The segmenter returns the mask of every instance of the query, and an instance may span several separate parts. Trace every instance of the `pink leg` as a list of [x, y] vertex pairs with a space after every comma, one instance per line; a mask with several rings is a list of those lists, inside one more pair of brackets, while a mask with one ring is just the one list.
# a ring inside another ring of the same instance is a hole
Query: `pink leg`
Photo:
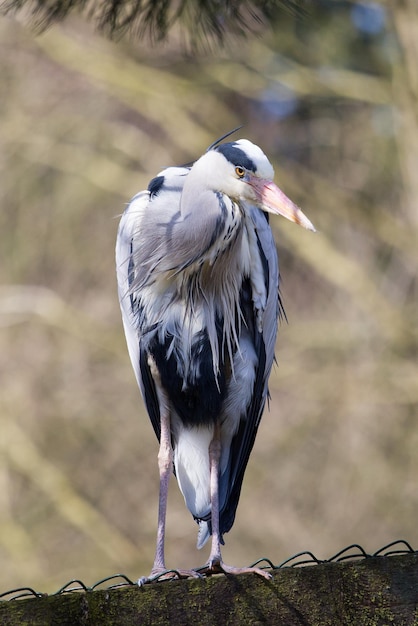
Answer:
[[161, 429], [160, 446], [158, 456], [158, 460], [160, 480], [158, 519], [157, 539], [155, 557], [151, 575], [155, 575], [166, 569], [165, 562], [165, 531], [168, 491], [170, 478], [173, 466], [173, 453], [171, 444], [170, 423], [169, 410], [165, 410], [161, 417]]
[[209, 448], [210, 470], [211, 517], [212, 529], [212, 542], [211, 551], [208, 562], [207, 573], [222, 573], [232, 574], [255, 573], [267, 579], [271, 579], [271, 575], [267, 572], [257, 567], [252, 567], [240, 568], [226, 565], [222, 560], [221, 551], [221, 540], [219, 522], [219, 465], [221, 453], [220, 425], [216, 423], [214, 431], [214, 436]]
[[[160, 443], [158, 458], [160, 481], [157, 537], [155, 556], [153, 566], [149, 577], [142, 577], [137, 581], [140, 586], [148, 582], [151, 582], [153, 577], [157, 577], [161, 579], [176, 577], [201, 577], [198, 573], [192, 570], [173, 570], [167, 571], [165, 563], [165, 532], [168, 492], [170, 477], [173, 470], [173, 451], [171, 443], [170, 414], [166, 397], [164, 392], [161, 387], [157, 390], [160, 407], [160, 424], [161, 428]], [[166, 572], [166, 575], [160, 576]]]

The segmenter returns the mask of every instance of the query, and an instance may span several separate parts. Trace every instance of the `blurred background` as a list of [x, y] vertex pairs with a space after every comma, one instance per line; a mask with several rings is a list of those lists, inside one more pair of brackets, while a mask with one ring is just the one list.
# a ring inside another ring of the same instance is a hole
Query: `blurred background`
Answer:
[[[326, 559], [349, 544], [358, 542], [371, 552], [400, 537], [418, 548], [418, 380], [417, 371], [418, 331], [417, 283], [418, 255], [418, 9], [414, 0], [390, 3], [318, 1], [297, 14], [283, 11], [276, 22], [243, 39], [227, 38], [225, 47], [188, 53], [181, 30], [172, 29], [168, 41], [155, 46], [131, 36], [112, 43], [83, 18], [74, 16], [38, 36], [21, 16], [0, 17], [0, 591], [27, 584], [50, 593], [74, 577], [90, 583], [119, 571], [133, 578], [149, 573], [154, 554], [158, 491], [157, 443], [139, 396], [125, 344], [115, 286], [114, 245], [119, 216], [129, 199], [165, 166], [194, 160], [220, 135], [243, 123], [240, 134], [261, 146], [275, 166], [277, 183], [304, 211], [319, 230], [315, 235], [279, 218], [272, 220], [281, 262], [282, 290], [288, 322], [281, 325], [277, 348], [278, 364], [271, 377], [271, 396], [247, 470], [235, 525], [226, 538], [225, 562], [244, 566], [265, 555], [277, 563], [304, 549]], [[174, 567], [202, 566], [209, 550], [195, 551], [197, 528], [172, 480], [168, 517], [167, 564]]]

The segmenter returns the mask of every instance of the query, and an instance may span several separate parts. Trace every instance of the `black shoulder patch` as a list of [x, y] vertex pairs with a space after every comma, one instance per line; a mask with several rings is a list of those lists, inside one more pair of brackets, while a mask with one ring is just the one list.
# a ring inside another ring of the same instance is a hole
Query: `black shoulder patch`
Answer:
[[157, 176], [151, 180], [148, 186], [148, 191], [150, 192], [151, 196], [155, 196], [158, 194], [162, 187], [164, 183], [164, 176]]
[[218, 146], [214, 149], [216, 150], [224, 155], [226, 159], [236, 166], [241, 166], [246, 169], [254, 172], [256, 171], [256, 167], [254, 163], [246, 154], [241, 148], [239, 148], [235, 142], [228, 142], [230, 143], [225, 143]]

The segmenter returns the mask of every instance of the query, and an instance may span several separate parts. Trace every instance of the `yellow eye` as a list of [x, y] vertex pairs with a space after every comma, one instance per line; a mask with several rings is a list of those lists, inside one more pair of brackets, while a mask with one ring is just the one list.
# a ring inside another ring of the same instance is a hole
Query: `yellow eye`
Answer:
[[240, 166], [236, 166], [235, 171], [236, 175], [240, 178], [243, 178], [245, 174], [245, 172], [244, 168]]

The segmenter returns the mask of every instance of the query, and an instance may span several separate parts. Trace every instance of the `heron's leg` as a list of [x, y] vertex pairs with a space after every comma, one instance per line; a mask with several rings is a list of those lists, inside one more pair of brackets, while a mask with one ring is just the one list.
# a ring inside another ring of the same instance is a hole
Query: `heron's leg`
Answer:
[[160, 401], [160, 444], [158, 456], [159, 476], [160, 481], [159, 494], [158, 521], [156, 547], [154, 563], [149, 577], [142, 577], [137, 581], [140, 586], [148, 582], [154, 577], [166, 572], [165, 559], [165, 530], [167, 505], [169, 482], [173, 464], [173, 452], [171, 443], [170, 422], [170, 415], [167, 403], [164, 400], [163, 393], [156, 391]]
[[158, 454], [158, 461], [160, 482], [159, 497], [157, 539], [155, 557], [151, 575], [154, 575], [166, 569], [165, 562], [165, 531], [168, 493], [170, 478], [173, 468], [173, 452], [171, 443], [170, 422], [169, 408], [165, 407], [161, 413], [160, 423], [161, 429], [159, 453]]
[[158, 456], [158, 461], [160, 482], [158, 516], [158, 523], [156, 547], [154, 563], [149, 577], [142, 577], [137, 581], [140, 586], [150, 581], [155, 577], [161, 578], [184, 577], [201, 577], [198, 573], [193, 570], [188, 570], [178, 569], [167, 571], [165, 563], [165, 532], [168, 492], [170, 477], [173, 470], [173, 450], [171, 440], [171, 430], [169, 400], [155, 372], [155, 365], [153, 374], [156, 379], [156, 388], [160, 411], [160, 444]]
[[271, 579], [271, 575], [267, 572], [257, 567], [251, 567], [241, 568], [227, 565], [223, 562], [221, 554], [221, 538], [219, 520], [220, 515], [219, 506], [219, 476], [221, 449], [220, 424], [216, 423], [214, 430], [214, 435], [211, 443], [209, 447], [210, 471], [211, 520], [212, 528], [212, 543], [211, 550], [208, 562], [207, 573], [221, 573], [232, 574], [255, 573], [267, 579]]

